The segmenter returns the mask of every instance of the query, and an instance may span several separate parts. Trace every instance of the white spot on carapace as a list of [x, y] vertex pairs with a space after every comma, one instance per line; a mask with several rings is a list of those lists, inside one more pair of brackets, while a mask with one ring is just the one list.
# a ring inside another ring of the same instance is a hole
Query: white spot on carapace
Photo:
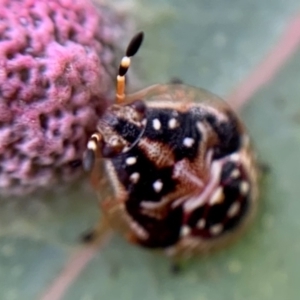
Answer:
[[205, 219], [201, 219], [197, 222], [196, 227], [199, 229], [203, 229], [205, 227], [206, 223]]
[[161, 128], [161, 122], [156, 118], [152, 120], [152, 125], [155, 130], [160, 130]]
[[245, 181], [242, 181], [240, 185], [240, 191], [243, 196], [246, 196], [248, 194], [250, 187], [249, 183]]
[[240, 169], [234, 169], [231, 173], [230, 177], [234, 179], [238, 178], [238, 176], [239, 178], [241, 174], [239, 170]]
[[240, 159], [240, 155], [238, 153], [234, 153], [230, 155], [230, 161], [234, 162], [238, 162]]
[[234, 202], [230, 207], [227, 213], [227, 216], [230, 218], [234, 217], [239, 213], [240, 209], [240, 203], [238, 202]]
[[181, 227], [180, 235], [183, 236], [181, 237], [188, 236], [190, 234], [191, 230], [189, 226], [188, 226], [185, 225]]
[[216, 224], [210, 227], [210, 232], [212, 235], [216, 235], [220, 234], [223, 230], [223, 225], [221, 224]]
[[168, 122], [168, 125], [169, 129], [175, 129], [179, 125], [177, 120], [175, 118], [171, 118]]
[[159, 179], [160, 180], [156, 180], [153, 184], [153, 188], [155, 191], [155, 192], [159, 193], [162, 189], [163, 188], [163, 184], [161, 180]]
[[126, 164], [129, 165], [134, 165], [135, 164], [137, 160], [136, 157], [128, 157], [126, 160]]
[[133, 172], [130, 176], [130, 178], [129, 178], [132, 183], [137, 183], [140, 177], [140, 174], [136, 172], [134, 174]]
[[141, 123], [143, 126], [146, 126], [147, 120], [145, 119], [143, 119]]
[[183, 139], [183, 145], [189, 148], [192, 147], [195, 142], [195, 140], [193, 138], [187, 137]]
[[214, 192], [211, 197], [209, 201], [209, 204], [212, 205], [219, 204], [223, 202], [224, 198], [223, 189], [222, 187], [218, 187]]

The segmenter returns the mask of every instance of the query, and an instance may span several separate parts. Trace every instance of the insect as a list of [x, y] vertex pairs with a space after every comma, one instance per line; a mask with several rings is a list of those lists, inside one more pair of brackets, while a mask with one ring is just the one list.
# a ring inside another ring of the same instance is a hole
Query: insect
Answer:
[[[95, 132], [89, 139], [83, 162], [86, 170], [96, 170], [101, 173], [101, 184], [97, 189], [100, 196], [100, 203], [105, 218], [111, 226], [122, 232], [130, 242], [149, 248], [160, 249], [170, 256], [186, 256], [215, 250], [235, 239], [241, 234], [254, 215], [257, 205], [257, 175], [255, 159], [245, 127], [230, 107], [221, 99], [205, 90], [178, 83], [155, 85], [131, 95], [125, 95], [125, 76], [130, 64], [130, 57], [136, 54], [143, 40], [143, 33], [139, 32], [129, 43], [126, 54], [121, 61], [117, 78], [116, 101], [106, 111], [99, 121]], [[103, 199], [102, 190], [110, 188], [110, 194]]]

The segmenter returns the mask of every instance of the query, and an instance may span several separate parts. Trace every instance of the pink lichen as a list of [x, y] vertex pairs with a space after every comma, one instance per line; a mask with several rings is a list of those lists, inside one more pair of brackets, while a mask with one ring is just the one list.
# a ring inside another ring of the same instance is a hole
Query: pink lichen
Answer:
[[57, 182], [65, 182], [77, 178], [82, 171], [80, 167], [82, 154], [89, 134], [95, 129], [97, 118], [103, 110], [114, 88], [115, 58], [115, 42], [120, 34], [120, 25], [116, 15], [106, 8], [93, 6], [88, 0], [0, 0], [0, 178], [0, 194], [23, 194], [41, 187], [48, 187]]

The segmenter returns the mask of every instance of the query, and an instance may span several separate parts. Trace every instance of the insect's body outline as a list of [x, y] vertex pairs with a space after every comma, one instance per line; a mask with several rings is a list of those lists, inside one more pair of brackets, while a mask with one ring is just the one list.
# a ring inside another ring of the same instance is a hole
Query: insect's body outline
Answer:
[[103, 174], [109, 178], [112, 196], [103, 201], [101, 205], [106, 216], [130, 241], [146, 247], [164, 249], [168, 255], [178, 256], [214, 250], [238, 236], [253, 217], [257, 204], [257, 177], [255, 158], [249, 142], [249, 136], [240, 120], [224, 101], [207, 91], [179, 84], [153, 86], [132, 95], [122, 95], [117, 97], [122, 102], [111, 106], [100, 120], [97, 131], [92, 137], [97, 147], [98, 155], [103, 158], [104, 170]]

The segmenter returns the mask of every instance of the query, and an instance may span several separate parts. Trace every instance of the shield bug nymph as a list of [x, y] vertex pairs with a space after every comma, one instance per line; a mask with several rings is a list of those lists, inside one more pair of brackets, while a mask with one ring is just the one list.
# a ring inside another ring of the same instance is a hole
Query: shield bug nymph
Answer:
[[[249, 137], [243, 124], [228, 104], [208, 91], [178, 83], [152, 86], [132, 95], [125, 95], [125, 76], [130, 64], [130, 58], [138, 51], [143, 39], [142, 31], [132, 39], [121, 62], [117, 79], [116, 102], [108, 108], [99, 121], [96, 131], [88, 142], [83, 164], [87, 170], [96, 169], [108, 180], [108, 187], [103, 178], [98, 178], [102, 183], [97, 187], [104, 216], [112, 227], [122, 232], [132, 242], [150, 248], [163, 249], [169, 255], [179, 256], [205, 252], [219, 248], [236, 238], [243, 230], [252, 218], [257, 207], [257, 176], [255, 159], [250, 144]], [[111, 194], [103, 200], [102, 191], [111, 187]]]

